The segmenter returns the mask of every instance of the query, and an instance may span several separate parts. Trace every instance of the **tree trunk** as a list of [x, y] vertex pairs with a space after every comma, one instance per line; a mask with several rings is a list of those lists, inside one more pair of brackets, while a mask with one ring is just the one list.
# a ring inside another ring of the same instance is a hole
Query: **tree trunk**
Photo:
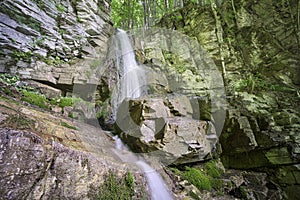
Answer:
[[169, 1], [167, 0], [163, 1], [165, 2], [165, 7], [167, 11], [169, 8]]

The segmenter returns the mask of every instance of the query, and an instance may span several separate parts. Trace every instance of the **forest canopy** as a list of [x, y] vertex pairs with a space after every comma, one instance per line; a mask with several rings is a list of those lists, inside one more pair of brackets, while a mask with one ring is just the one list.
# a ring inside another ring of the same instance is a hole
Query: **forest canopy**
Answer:
[[144, 27], [145, 28], [150, 27], [154, 25], [159, 21], [161, 17], [175, 10], [183, 7], [189, 3], [193, 3], [201, 5], [206, 5], [216, 1], [217, 0], [112, 0], [112, 18], [115, 27], [124, 29], [126, 30], [136, 28], [140, 28]]

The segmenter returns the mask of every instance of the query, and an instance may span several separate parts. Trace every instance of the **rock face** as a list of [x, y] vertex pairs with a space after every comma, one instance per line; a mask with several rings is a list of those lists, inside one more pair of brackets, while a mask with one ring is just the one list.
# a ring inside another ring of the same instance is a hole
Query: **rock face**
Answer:
[[[77, 83], [95, 82], [91, 76], [96, 67], [100, 66], [100, 61], [106, 51], [106, 43], [112, 29], [111, 22], [109, 17], [110, 9], [110, 1], [105, 0], [81, 1], [59, 1], [53, 0], [49, 1], [19, 0], [9, 0], [1, 2], [0, 15], [0, 46], [1, 50], [0, 59], [0, 72], [18, 73], [22, 78], [38, 80], [62, 86]], [[84, 62], [81, 58], [89, 58]]]
[[284, 199], [295, 199], [299, 194], [299, 179], [299, 137], [300, 117], [299, 102], [299, 75], [300, 71], [299, 64], [299, 27], [294, 27], [298, 4], [296, 1], [271, 2], [267, 1], [253, 1], [227, 1], [219, 5], [213, 4], [201, 7], [191, 4], [171, 15], [162, 19], [160, 25], [166, 27], [176, 29], [192, 37], [196, 37], [198, 42], [206, 51], [210, 53], [214, 61], [225, 77], [227, 96], [229, 103], [225, 125], [220, 140], [223, 149], [222, 158], [223, 162], [226, 167], [267, 172], [272, 181], [281, 186]]
[[211, 156], [211, 152], [215, 147], [218, 138], [212, 122], [208, 121], [201, 121], [192, 118], [193, 110], [191, 103], [187, 96], [182, 95], [178, 96], [170, 96], [166, 98], [157, 97], [152, 98], [128, 99], [121, 104], [118, 111], [116, 124], [122, 140], [138, 153], [148, 153], [158, 157], [160, 161], [166, 164], [179, 164], [195, 162], [204, 160]]
[[[141, 173], [140, 175], [138, 168], [124, 164], [112, 151], [114, 144], [110, 138], [100, 129], [89, 125], [78, 122], [73, 122], [65, 118], [41, 111], [22, 105], [15, 104], [13, 100], [5, 101], [1, 98], [0, 105], [0, 186], [0, 197], [8, 199], [96, 199], [98, 192], [96, 190], [103, 182], [108, 174], [112, 172], [118, 177], [122, 177], [129, 171], [136, 170], [133, 174], [136, 181], [135, 187], [136, 191], [143, 191], [146, 182]], [[144, 193], [145, 199], [147, 195], [144, 189]]]
[[18, 131], [10, 129], [0, 128], [1, 154], [1, 174], [2, 174], [0, 183], [1, 187], [1, 197], [8, 199], [40, 199], [59, 198], [86, 199], [89, 191], [89, 186], [96, 186], [100, 184], [104, 176], [113, 165], [109, 166], [104, 162], [103, 158], [100, 158], [95, 155], [85, 152], [76, 151], [65, 147], [59, 143], [52, 141], [46, 141], [35, 134], [25, 131]]

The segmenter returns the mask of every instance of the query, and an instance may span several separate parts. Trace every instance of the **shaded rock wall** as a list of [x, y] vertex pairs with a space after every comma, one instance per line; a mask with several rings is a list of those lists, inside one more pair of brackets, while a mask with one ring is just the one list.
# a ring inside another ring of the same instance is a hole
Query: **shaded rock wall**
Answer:
[[[17, 73], [23, 78], [45, 81], [53, 84], [70, 85], [74, 82], [84, 83], [88, 81], [92, 73], [90, 71], [100, 64], [99, 59], [105, 55], [106, 49], [106, 42], [110, 34], [112, 27], [109, 15], [110, 11], [110, 0], [79, 1], [75, 0], [58, 1], [54, 0], [48, 1], [29, 0], [21, 1], [6, 0], [1, 2], [0, 13], [0, 61], [0, 72], [4, 72]], [[88, 62], [83, 62], [80, 58], [87, 58]]]
[[178, 30], [197, 39], [200, 44], [212, 57], [225, 78], [227, 94], [227, 98], [229, 105], [225, 125], [220, 140], [223, 150], [222, 157], [225, 167], [244, 169], [259, 170], [267, 172], [271, 180], [283, 188], [283, 198], [288, 199], [296, 198], [299, 193], [295, 188], [299, 187], [299, 172], [298, 167], [300, 162], [299, 155], [299, 137], [300, 111], [298, 106], [300, 102], [299, 93], [300, 67], [299, 52], [299, 21], [297, 21], [299, 13], [299, 1], [253, 1], [225, 1], [220, 5], [213, 4], [201, 7], [192, 4], [162, 19], [159, 25]]
[[299, 66], [299, 50], [300, 46], [299, 41], [299, 22], [296, 20], [299, 12], [299, 4], [296, 0], [275, 2], [267, 0], [258, 2], [250, 0], [248, 1], [226, 1], [218, 6], [213, 4], [202, 7], [191, 4], [184, 9], [179, 10], [173, 14], [162, 19], [159, 26], [171, 28], [188, 34], [189, 36], [196, 37], [201, 46], [211, 54], [216, 63], [220, 68], [224, 67], [227, 74], [227, 80], [229, 84], [232, 77], [236, 75], [239, 79], [243, 74], [240, 72], [258, 72], [265, 75], [269, 74], [270, 78], [287, 83], [299, 84], [300, 71]]

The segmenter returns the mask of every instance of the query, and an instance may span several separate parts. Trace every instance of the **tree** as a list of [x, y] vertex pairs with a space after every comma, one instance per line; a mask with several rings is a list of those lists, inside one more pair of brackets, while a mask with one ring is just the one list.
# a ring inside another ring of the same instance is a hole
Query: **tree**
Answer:
[[[120, 28], [124, 29], [141, 28], [141, 27], [145, 28], [150, 27], [156, 24], [159, 19], [163, 16], [177, 9], [184, 7], [188, 2], [196, 3], [202, 5], [207, 5], [212, 2], [209, 0], [112, 0], [112, 19], [114, 23], [114, 26]], [[215, 2], [216, 0], [212, 0]]]

